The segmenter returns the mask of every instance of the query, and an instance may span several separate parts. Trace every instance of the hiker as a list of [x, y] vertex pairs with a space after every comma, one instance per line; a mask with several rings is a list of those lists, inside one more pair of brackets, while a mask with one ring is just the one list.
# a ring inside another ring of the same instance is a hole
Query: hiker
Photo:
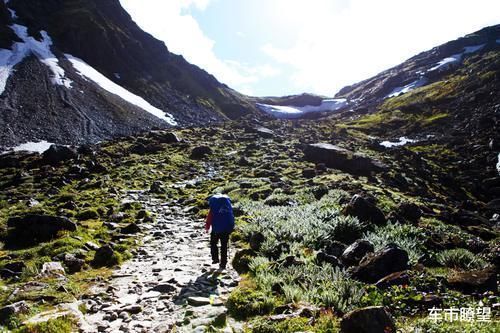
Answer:
[[[219, 263], [219, 269], [226, 269], [228, 250], [228, 245], [229, 237], [234, 228], [234, 218], [233, 211], [230, 199], [227, 195], [217, 194], [211, 196], [208, 201], [210, 209], [206, 219], [205, 229], [208, 233], [211, 226], [212, 227], [210, 241], [211, 255], [213, 264]], [[219, 252], [218, 245], [219, 239], [221, 244], [221, 256], [219, 262]]]

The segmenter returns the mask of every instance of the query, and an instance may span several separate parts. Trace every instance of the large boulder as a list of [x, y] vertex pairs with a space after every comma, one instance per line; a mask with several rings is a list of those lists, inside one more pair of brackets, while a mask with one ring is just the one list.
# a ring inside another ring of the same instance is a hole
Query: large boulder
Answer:
[[490, 226], [489, 220], [473, 212], [465, 210], [459, 210], [451, 213], [451, 221], [453, 224], [465, 227], [470, 226]]
[[12, 316], [16, 316], [20, 314], [24, 314], [29, 313], [30, 309], [28, 305], [25, 301], [19, 301], [21, 302], [14, 303], [0, 308], [0, 324], [7, 324], [11, 318]]
[[384, 213], [377, 207], [373, 201], [361, 195], [355, 194], [344, 209], [343, 214], [357, 217], [360, 221], [364, 222], [368, 222], [372, 224], [379, 225], [385, 224], [386, 220]]
[[41, 160], [43, 164], [55, 165], [61, 162], [77, 158], [78, 154], [76, 150], [70, 147], [65, 146], [61, 145], [51, 145], [48, 150], [45, 151], [42, 155], [42, 160]]
[[342, 319], [340, 325], [341, 329], [341, 333], [396, 333], [396, 328], [394, 320], [384, 307], [378, 306], [373, 306], [354, 310], [346, 314]]
[[69, 219], [65, 217], [61, 217], [45, 215], [39, 215], [33, 214], [20, 217], [12, 217], [7, 220], [8, 231], [7, 244], [10, 246], [35, 244], [56, 238], [61, 231], [76, 231], [77, 225]]
[[309, 144], [303, 149], [306, 160], [315, 163], [322, 163], [329, 167], [341, 170], [348, 173], [354, 174], [365, 175], [374, 172], [380, 172], [385, 170], [386, 166], [379, 161], [331, 144], [325, 143], [318, 143], [314, 144]]
[[446, 281], [449, 287], [459, 290], [466, 293], [483, 292], [490, 291], [497, 292], [497, 274], [494, 269], [489, 269], [466, 271], [457, 271], [450, 273], [447, 277]]
[[254, 250], [250, 249], [244, 249], [237, 251], [234, 256], [232, 263], [233, 268], [239, 273], [237, 274], [243, 274], [248, 272], [250, 268], [249, 267], [251, 260], [256, 256], [256, 252]]
[[97, 250], [91, 263], [93, 267], [103, 267], [105, 266], [110, 267], [115, 265], [119, 263], [119, 257], [118, 255], [113, 249], [110, 245], [105, 245], [97, 249]]
[[163, 150], [163, 148], [160, 144], [150, 143], [145, 143], [147, 144], [141, 143], [137, 143], [130, 147], [129, 149], [131, 153], [139, 155], [154, 154], [159, 152]]
[[141, 232], [141, 228], [135, 223], [131, 223], [121, 229], [121, 233], [126, 234], [135, 234]]
[[374, 251], [374, 247], [373, 244], [366, 240], [358, 240], [345, 249], [341, 256], [341, 260], [344, 265], [349, 266], [353, 266], [358, 265], [361, 260], [366, 254]]
[[264, 138], [272, 138], [275, 136], [274, 131], [268, 128], [264, 127], [259, 127], [255, 128], [255, 133], [260, 136]]
[[181, 141], [177, 135], [173, 132], [159, 131], [151, 131], [148, 136], [154, 139], [158, 142], [168, 144], [177, 143], [181, 142]]
[[413, 223], [417, 223], [421, 217], [423, 213], [420, 207], [417, 205], [413, 203], [409, 202], [405, 202], [401, 204], [400, 204], [395, 213], [395, 217], [402, 222], [406, 221], [407, 222]]
[[150, 187], [150, 193], [159, 194], [166, 192], [162, 181], [157, 180], [152, 183]]
[[64, 264], [67, 268], [68, 272], [71, 274], [78, 272], [80, 272], [85, 264], [85, 260], [78, 258], [73, 254], [65, 254], [63, 260]]
[[378, 288], [383, 289], [396, 285], [408, 285], [410, 281], [410, 277], [406, 271], [402, 271], [404, 272], [398, 272], [392, 273], [381, 279], [375, 284]]
[[19, 152], [15, 152], [11, 153], [0, 155], [0, 169], [7, 168], [17, 168], [21, 166], [21, 160], [24, 154]]
[[208, 155], [212, 154], [212, 149], [208, 146], [199, 146], [192, 149], [190, 156], [191, 159], [202, 159]]
[[265, 236], [260, 232], [254, 232], [256, 233], [252, 233], [249, 240], [249, 245], [251, 249], [255, 251], [259, 251], [262, 245], [265, 241]]
[[332, 255], [330, 255], [322, 251], [319, 251], [316, 256], [316, 262], [320, 265], [326, 263], [336, 267], [341, 267], [343, 266], [338, 258]]
[[65, 275], [65, 271], [61, 263], [59, 262], [47, 262], [43, 264], [42, 269], [39, 275], [40, 277], [51, 278], [55, 278], [64, 277]]
[[390, 244], [381, 250], [374, 253], [367, 254], [361, 261], [358, 266], [353, 269], [351, 274], [354, 278], [367, 283], [374, 283], [392, 273], [406, 270], [408, 267], [408, 253], [394, 244]]

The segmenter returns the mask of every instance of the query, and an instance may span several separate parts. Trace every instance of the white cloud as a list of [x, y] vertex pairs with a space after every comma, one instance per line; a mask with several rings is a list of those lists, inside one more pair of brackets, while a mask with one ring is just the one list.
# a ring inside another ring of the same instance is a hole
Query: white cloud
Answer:
[[199, 66], [215, 76], [221, 81], [238, 90], [251, 91], [249, 85], [257, 82], [261, 78], [275, 73], [268, 69], [262, 73], [256, 68], [245, 65], [233, 60], [219, 59], [214, 51], [214, 41], [205, 35], [198, 23], [189, 12], [193, 9], [202, 10], [209, 6], [210, 0], [170, 0], [166, 1], [148, 0], [120, 0], [124, 8], [128, 11], [139, 26], [156, 37], [164, 41], [171, 52], [182, 55], [190, 62]]
[[289, 65], [292, 69], [290, 76], [296, 91], [309, 91], [331, 95], [344, 86], [366, 78], [399, 63], [420, 52], [488, 25], [499, 23], [500, 1], [492, 0], [459, 1], [453, 0], [427, 0], [413, 1], [391, 0], [346, 0], [342, 1], [316, 0], [303, 1], [283, 0], [275, 0], [273, 10], [284, 15], [279, 21], [283, 24], [290, 24], [301, 29], [292, 46], [285, 48], [278, 48], [270, 44], [263, 45], [262, 51], [280, 63]]

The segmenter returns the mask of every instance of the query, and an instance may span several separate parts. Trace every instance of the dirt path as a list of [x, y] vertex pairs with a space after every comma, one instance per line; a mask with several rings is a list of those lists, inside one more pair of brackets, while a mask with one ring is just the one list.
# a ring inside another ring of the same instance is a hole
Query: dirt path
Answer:
[[[94, 297], [85, 301], [89, 313], [85, 317], [86, 322], [90, 325], [89, 332], [205, 332], [207, 325], [225, 317], [226, 310], [224, 302], [232, 288], [238, 284], [238, 274], [229, 267], [227, 271], [220, 273], [211, 264], [208, 245], [208, 235], [204, 232], [202, 220], [195, 220], [180, 206], [174, 202], [166, 203], [152, 197], [145, 191], [132, 191], [127, 194], [127, 200], [140, 202], [146, 209], [156, 214], [156, 223], [143, 225], [143, 244], [138, 250], [133, 259], [125, 263], [113, 276], [112, 280], [96, 287]], [[223, 331], [228, 332], [238, 331], [231, 322]]]

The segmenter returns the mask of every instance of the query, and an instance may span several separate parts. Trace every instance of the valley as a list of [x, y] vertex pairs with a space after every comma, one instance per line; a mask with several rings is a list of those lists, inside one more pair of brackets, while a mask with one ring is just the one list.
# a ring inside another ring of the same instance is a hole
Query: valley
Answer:
[[[491, 26], [430, 49], [372, 77], [346, 87], [331, 97], [305, 93], [279, 97], [254, 97], [241, 94], [167, 49], [164, 43], [140, 29], [117, 0], [33, 1], [9, 0], [0, 3], [0, 331], [21, 333], [114, 332], [334, 333], [499, 332], [500, 303], [498, 284], [500, 243], [500, 25]], [[224, 271], [211, 263], [209, 237], [203, 230], [211, 196], [218, 193], [230, 196], [237, 226], [230, 236], [230, 261]]]

